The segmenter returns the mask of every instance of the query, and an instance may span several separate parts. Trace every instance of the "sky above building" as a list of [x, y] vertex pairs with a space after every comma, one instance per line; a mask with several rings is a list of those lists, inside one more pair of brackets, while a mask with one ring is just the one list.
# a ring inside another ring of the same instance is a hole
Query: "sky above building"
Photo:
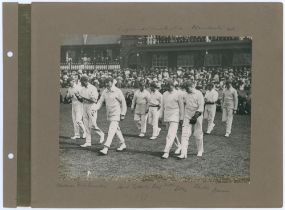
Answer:
[[119, 35], [96, 35], [83, 34], [79, 35], [67, 35], [63, 38], [63, 42], [62, 45], [96, 45], [113, 44], [118, 44], [120, 41], [121, 36]]

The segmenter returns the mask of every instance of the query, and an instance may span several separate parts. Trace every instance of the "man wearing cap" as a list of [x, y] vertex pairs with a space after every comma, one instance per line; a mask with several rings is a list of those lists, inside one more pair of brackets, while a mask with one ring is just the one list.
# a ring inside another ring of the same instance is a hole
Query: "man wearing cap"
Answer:
[[147, 103], [149, 99], [150, 95], [150, 94], [145, 88], [144, 82], [140, 81], [139, 84], [139, 90], [135, 91], [134, 96], [132, 102], [131, 109], [134, 113], [134, 120], [138, 129], [140, 132], [139, 137], [144, 137], [146, 132], [147, 120], [147, 115], [148, 105]]
[[86, 140], [85, 144], [81, 145], [81, 147], [90, 147], [91, 145], [91, 129], [93, 128], [100, 137], [100, 142], [101, 144], [104, 140], [104, 134], [102, 130], [97, 126], [97, 112], [91, 112], [91, 109], [92, 105], [96, 104], [98, 97], [98, 92], [96, 87], [92, 85], [88, 82], [88, 77], [86, 76], [82, 76], [80, 80], [81, 82], [82, 88], [79, 94], [76, 94], [76, 96], [83, 104], [83, 122], [85, 126], [86, 130]]
[[167, 123], [168, 127], [168, 133], [166, 137], [166, 144], [162, 158], [166, 159], [169, 157], [169, 153], [172, 146], [176, 137], [179, 123], [180, 120], [183, 120], [183, 115], [184, 109], [183, 100], [181, 96], [175, 88], [172, 80], [166, 80], [165, 85], [166, 92], [163, 95], [162, 105], [160, 117], [161, 118], [163, 117], [164, 121]]
[[185, 88], [187, 93], [184, 95], [183, 100], [185, 108], [184, 111], [184, 116], [182, 130], [181, 143], [181, 147], [182, 147], [180, 156], [178, 156], [178, 158], [183, 159], [187, 158], [187, 153], [189, 141], [189, 139], [191, 135], [193, 129], [193, 134], [195, 138], [198, 152], [196, 156], [202, 156], [203, 152], [204, 152], [203, 145], [203, 135], [202, 124], [203, 118], [202, 120], [202, 115], [204, 108], [204, 99], [203, 95], [200, 91], [195, 88], [195, 84], [194, 82], [189, 80], [189, 81], [185, 82]]
[[153, 126], [153, 132], [151, 137], [149, 138], [152, 140], [156, 139], [158, 136], [161, 130], [162, 129], [158, 127], [158, 123], [160, 114], [160, 110], [162, 103], [162, 94], [158, 91], [158, 87], [156, 83], [154, 82], [153, 81], [150, 85], [150, 91], [151, 89], [150, 96], [148, 102], [149, 111], [148, 112], [148, 123]]
[[74, 129], [74, 136], [70, 138], [72, 139], [76, 139], [80, 138], [80, 128], [82, 129], [83, 133], [83, 138], [86, 138], [86, 131], [82, 120], [83, 114], [83, 105], [77, 98], [75, 94], [78, 94], [81, 90], [82, 87], [74, 83], [76, 82], [73, 77], [71, 77], [67, 79], [70, 86], [68, 89], [67, 93], [66, 98], [71, 99], [72, 103], [72, 117]]
[[226, 87], [225, 88], [222, 95], [222, 108], [223, 112], [222, 115], [222, 121], [225, 122], [226, 122], [226, 132], [225, 137], [229, 137], [229, 136], [231, 133], [232, 123], [233, 119], [233, 115], [236, 114], [237, 109], [238, 105], [238, 95], [236, 89], [235, 90], [232, 86], [232, 82], [229, 80], [227, 80], [225, 84]]
[[107, 155], [109, 149], [113, 139], [115, 135], [116, 134], [119, 139], [120, 143], [120, 147], [116, 149], [118, 150], [116, 151], [122, 151], [126, 149], [126, 146], [125, 141], [119, 126], [119, 122], [125, 118], [125, 116], [127, 109], [125, 98], [121, 90], [115, 86], [113, 77], [110, 77], [106, 79], [106, 87], [107, 87], [103, 92], [101, 97], [96, 105], [93, 105], [92, 110], [95, 112], [102, 107], [102, 106], [105, 101], [107, 114], [107, 119], [110, 123], [107, 140], [106, 141], [102, 150], [100, 150], [100, 154]]
[[209, 83], [207, 86], [207, 90], [205, 96], [205, 104], [204, 119], [207, 119], [208, 123], [208, 125], [206, 133], [209, 134], [211, 133], [215, 125], [214, 122], [214, 120], [216, 112], [216, 103], [218, 99], [218, 92], [215, 90], [214, 85], [213, 83]]

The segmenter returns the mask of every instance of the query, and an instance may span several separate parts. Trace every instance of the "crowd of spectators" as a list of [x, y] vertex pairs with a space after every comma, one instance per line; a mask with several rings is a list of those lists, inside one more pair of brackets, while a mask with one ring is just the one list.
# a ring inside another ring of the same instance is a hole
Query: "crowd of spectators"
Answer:
[[84, 75], [89, 77], [90, 83], [97, 87], [98, 89], [103, 88], [105, 79], [110, 76], [111, 76], [117, 80], [116, 86], [120, 88], [131, 89], [137, 88], [140, 81], [144, 81], [147, 87], [154, 80], [161, 88], [162, 93], [165, 79], [172, 79], [177, 86], [182, 85], [185, 80], [196, 80], [197, 88], [204, 94], [208, 83], [214, 83], [216, 88], [219, 93], [220, 99], [224, 86], [226, 80], [231, 80], [233, 84], [233, 87], [237, 89], [239, 97], [239, 110], [240, 114], [250, 114], [251, 82], [251, 67], [234, 67], [195, 67], [171, 69], [165, 68], [135, 69], [120, 69], [104, 71], [86, 71], [82, 70], [76, 71], [62, 71], [60, 78], [61, 88], [67, 88], [68, 86], [67, 79], [74, 74]]

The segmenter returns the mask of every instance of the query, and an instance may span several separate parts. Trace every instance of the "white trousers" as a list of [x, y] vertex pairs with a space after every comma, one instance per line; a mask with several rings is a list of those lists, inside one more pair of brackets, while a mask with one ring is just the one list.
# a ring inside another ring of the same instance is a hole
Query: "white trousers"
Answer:
[[173, 142], [174, 144], [175, 136], [176, 138], [179, 123], [177, 122], [168, 122], [169, 126], [168, 129], [168, 133], [166, 137], [166, 145], [164, 151], [165, 153], [169, 153], [171, 148], [172, 148]]
[[83, 122], [85, 126], [86, 132], [86, 143], [90, 143], [91, 145], [91, 130], [94, 129], [95, 129], [95, 131], [101, 138], [104, 134], [103, 132], [97, 125], [97, 112], [96, 112], [92, 114], [90, 110], [91, 106], [91, 104], [83, 104]]
[[75, 136], [81, 137], [80, 136], [80, 127], [82, 130], [84, 135], [86, 131], [82, 120], [83, 116], [83, 107], [82, 103], [73, 103], [72, 106], [72, 117], [74, 129], [74, 132]]
[[147, 114], [136, 114], [135, 112], [134, 119], [136, 123], [136, 127], [137, 125], [138, 131], [139, 129], [141, 133], [146, 133], [147, 119]]
[[232, 126], [233, 116], [233, 109], [231, 108], [223, 107], [222, 120], [224, 122], [226, 122], [226, 133], [231, 133]]
[[189, 139], [192, 133], [192, 129], [193, 131], [193, 135], [196, 141], [196, 143], [197, 149], [199, 154], [199, 152], [203, 153], [204, 152], [203, 143], [203, 137], [202, 122], [203, 120], [201, 115], [200, 117], [198, 117], [197, 121], [194, 125], [190, 124], [189, 119], [184, 119], [182, 130], [181, 143], [181, 154], [185, 155], [187, 152], [189, 143]]
[[208, 126], [207, 131], [208, 131], [212, 130], [214, 126], [214, 122], [216, 111], [216, 104], [208, 104], [205, 106], [204, 115], [204, 119], [207, 119], [208, 123]]
[[158, 129], [159, 129], [158, 125], [160, 112], [158, 108], [159, 107], [151, 107], [149, 108], [148, 117], [148, 123], [153, 126], [153, 132], [152, 136], [156, 137], [157, 135], [158, 137]]
[[119, 121], [111, 121], [109, 126], [108, 135], [107, 139], [104, 145], [109, 148], [112, 142], [115, 135], [116, 134], [119, 139], [120, 143], [120, 144], [124, 144], [125, 142], [125, 141], [119, 126]]

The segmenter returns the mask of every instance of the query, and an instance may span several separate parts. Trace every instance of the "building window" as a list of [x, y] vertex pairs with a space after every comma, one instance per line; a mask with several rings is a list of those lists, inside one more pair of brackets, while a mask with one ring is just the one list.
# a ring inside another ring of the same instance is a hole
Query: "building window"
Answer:
[[184, 54], [186, 55], [178, 55], [177, 58], [177, 66], [180, 67], [190, 67], [194, 66], [194, 56], [189, 54]]
[[152, 61], [152, 66], [155, 67], [168, 67], [168, 57], [167, 55], [159, 54], [155, 54], [154, 56], [153, 54]]

